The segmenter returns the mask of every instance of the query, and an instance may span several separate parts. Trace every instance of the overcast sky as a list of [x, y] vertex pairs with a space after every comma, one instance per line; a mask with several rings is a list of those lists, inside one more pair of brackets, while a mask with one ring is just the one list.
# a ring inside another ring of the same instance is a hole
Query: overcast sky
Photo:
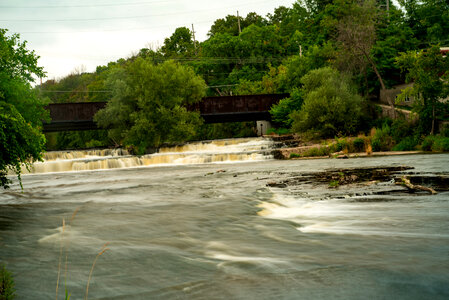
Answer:
[[19, 33], [22, 40], [28, 41], [28, 49], [33, 50], [40, 56], [39, 65], [45, 68], [48, 79], [59, 78], [83, 66], [90, 72], [94, 71], [96, 66], [105, 64], [123, 57], [127, 57], [144, 47], [157, 48], [162, 45], [165, 38], [170, 36], [177, 27], [185, 26], [189, 28], [194, 24], [197, 40], [202, 41], [206, 39], [208, 31], [215, 20], [237, 12], [243, 17], [251, 11], [263, 16], [274, 11], [276, 7], [282, 6], [291, 7], [295, 0], [231, 0], [227, 1], [211, 0], [60, 0], [0, 0], [0, 28], [6, 28], [10, 33]]

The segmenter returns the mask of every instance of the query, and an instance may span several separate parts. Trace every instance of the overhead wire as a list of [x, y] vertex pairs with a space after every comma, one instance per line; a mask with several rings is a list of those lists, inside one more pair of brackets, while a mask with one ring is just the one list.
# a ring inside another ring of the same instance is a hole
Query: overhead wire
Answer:
[[[145, 15], [129, 16], [125, 16], [119, 17], [121, 16], [109, 17], [84, 18], [80, 18], [66, 19], [68, 18], [60, 19], [0, 19], [0, 21], [5, 22], [68, 22], [89, 21], [112, 20], [133, 19], [140, 18], [144, 18], [164, 16], [172, 16], [202, 12], [206, 12], [211, 11], [211, 9], [203, 9], [199, 10], [193, 10], [173, 13], [155, 14]], [[255, 1], [243, 3], [239, 3], [239, 6], [253, 5], [256, 4], [272, 2], [269, 0], [264, 0], [262, 1]], [[222, 9], [235, 8], [235, 6], [231, 7], [228, 6], [224, 7], [216, 7], [212, 10], [219, 10]]]
[[141, 5], [145, 5], [161, 3], [172, 2], [177, 1], [175, 0], [163, 0], [165, 1], [160, 0], [158, 1], [153, 1], [135, 2], [125, 3], [121, 3], [93, 4], [84, 4], [86, 5], [81, 4], [73, 5], [74, 4], [64, 5], [37, 5], [27, 6], [5, 5], [0, 5], [0, 8], [9, 8], [30, 9], [35, 9], [40, 8], [38, 9], [47, 8], [73, 8], [106, 7], [113, 7], [126, 6]]
[[[163, 24], [165, 25], [154, 26], [148, 27], [147, 26], [143, 27], [122, 28], [118, 29], [100, 29], [76, 31], [21, 31], [22, 34], [51, 34], [55, 33], [62, 34], [71, 33], [69, 34], [76, 33], [88, 33], [109, 32], [118, 32], [122, 31], [139, 30], [147, 30], [161, 28], [165, 28], [170, 25]], [[206, 21], [201, 21], [195, 22], [195, 24], [199, 24], [208, 23], [214, 22], [216, 20], [210, 20]], [[182, 24], [178, 25], [173, 26], [175, 27], [181, 27], [185, 26], [185, 24]]]
[[[81, 90], [44, 90], [40, 89], [39, 92], [46, 93], [110, 93], [114, 91], [112, 90], [106, 90], [94, 91], [96, 90], [91, 91]], [[225, 84], [221, 85], [212, 85], [206, 87], [211, 88], [226, 87], [236, 86], [239, 84]]]

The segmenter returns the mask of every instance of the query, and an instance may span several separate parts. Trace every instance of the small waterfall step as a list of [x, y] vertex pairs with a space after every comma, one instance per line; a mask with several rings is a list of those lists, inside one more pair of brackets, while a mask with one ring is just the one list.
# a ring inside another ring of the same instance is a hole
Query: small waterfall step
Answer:
[[138, 156], [130, 155], [129, 152], [123, 149], [104, 149], [80, 151], [63, 151], [49, 152], [44, 155], [44, 161], [34, 163], [30, 171], [23, 169], [23, 174], [32, 173], [42, 173], [65, 172], [113, 169], [152, 166], [165, 166], [195, 164], [240, 162], [249, 161], [261, 161], [269, 159], [273, 159], [272, 150], [275, 143], [269, 138], [242, 138], [236, 139], [215, 140], [189, 143], [178, 146], [160, 148], [157, 153]]

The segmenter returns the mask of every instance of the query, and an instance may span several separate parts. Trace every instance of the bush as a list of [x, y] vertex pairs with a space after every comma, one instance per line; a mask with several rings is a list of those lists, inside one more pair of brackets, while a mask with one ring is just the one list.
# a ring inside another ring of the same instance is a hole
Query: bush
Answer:
[[349, 150], [350, 146], [346, 139], [342, 138], [338, 138], [337, 137], [336, 142], [332, 148], [333, 152], [337, 152], [345, 150]]
[[421, 150], [426, 151], [431, 151], [432, 149], [433, 144], [435, 139], [435, 136], [430, 135], [430, 136], [425, 137], [421, 145]]
[[290, 130], [286, 128], [271, 128], [267, 130], [267, 133], [268, 135], [273, 134], [281, 135], [290, 134]]
[[404, 118], [400, 118], [393, 121], [390, 127], [391, 129], [391, 135], [396, 143], [398, 143], [408, 137], [412, 136], [413, 134], [413, 128], [412, 124], [405, 119]]
[[5, 300], [14, 299], [15, 295], [14, 282], [11, 273], [7, 270], [3, 264], [0, 264], [0, 298], [1, 300]]
[[306, 151], [301, 154], [302, 157], [310, 157], [323, 156], [327, 156], [330, 154], [331, 150], [331, 148], [329, 147], [324, 146], [320, 147], [313, 147]]
[[402, 139], [400, 143], [393, 147], [392, 151], [408, 151], [415, 150], [418, 143], [417, 139], [414, 137], [407, 137], [403, 139]]
[[372, 138], [372, 149], [374, 152], [383, 151], [388, 151], [392, 149], [394, 143], [393, 139], [390, 135], [390, 127], [386, 124], [381, 128], [383, 129], [376, 129], [374, 134]]
[[445, 152], [449, 151], [449, 138], [447, 137], [439, 136], [435, 136], [435, 138], [432, 147], [431, 146], [432, 151], [439, 152]]
[[449, 138], [449, 124], [445, 124], [442, 128], [440, 134], [441, 136]]
[[364, 151], [365, 145], [365, 139], [361, 138], [362, 137], [358, 137], [353, 140], [353, 147], [355, 152], [360, 152]]

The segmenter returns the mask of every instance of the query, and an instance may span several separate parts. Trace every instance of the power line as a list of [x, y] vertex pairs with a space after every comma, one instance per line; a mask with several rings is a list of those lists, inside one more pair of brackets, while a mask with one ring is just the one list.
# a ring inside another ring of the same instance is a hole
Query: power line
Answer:
[[[86, 91], [68, 90], [40, 90], [40, 92], [45, 93], [87, 93], [110, 93], [114, 91], [112, 90], [94, 91]], [[208, 88], [227, 87], [236, 86], [240, 84], [225, 84], [223, 85], [215, 85], [207, 86]]]
[[51, 8], [85, 8], [92, 7], [90, 8], [97, 7], [109, 7], [122, 6], [143, 5], [153, 4], [160, 3], [173, 2], [176, 0], [170, 0], [166, 1], [156, 1], [134, 2], [130, 3], [102, 4], [97, 4], [91, 5], [93, 4], [84, 5], [78, 4], [80, 5], [52, 5], [32, 6], [28, 6], [0, 5], [0, 8], [18, 8], [22, 9]]
[[[200, 12], [207, 12], [212, 10], [210, 9], [202, 9], [200, 10], [195, 10], [183, 12], [173, 13], [160, 14], [146, 15], [130, 16], [122, 17], [114, 17], [92, 18], [82, 18], [66, 19], [68, 18], [60, 19], [4, 19], [0, 21], [5, 22], [66, 22], [89, 21], [113, 20], [144, 18], [164, 16], [171, 16], [187, 14], [195, 13]], [[253, 5], [259, 3], [267, 3], [272, 1], [266, 0], [262, 1], [256, 1], [248, 2], [243, 4], [239, 4], [239, 6]], [[231, 7], [227, 6], [225, 7], [218, 7], [213, 9], [214, 11], [216, 10], [232, 8], [235, 6]]]
[[[85, 30], [81, 31], [23, 31], [19, 33], [24, 34], [52, 34], [56, 33], [58, 34], [79, 33], [83, 33], [104, 32], [117, 32], [121, 31], [140, 30], [145, 30], [161, 28], [165, 28], [172, 25], [159, 25], [161, 26], [142, 27], [138, 27], [114, 29]], [[207, 21], [200, 21], [194, 23], [198, 24], [214, 22], [216, 20], [209, 20]], [[176, 27], [180, 27], [185, 25], [186, 24], [181, 24], [176, 26]]]

